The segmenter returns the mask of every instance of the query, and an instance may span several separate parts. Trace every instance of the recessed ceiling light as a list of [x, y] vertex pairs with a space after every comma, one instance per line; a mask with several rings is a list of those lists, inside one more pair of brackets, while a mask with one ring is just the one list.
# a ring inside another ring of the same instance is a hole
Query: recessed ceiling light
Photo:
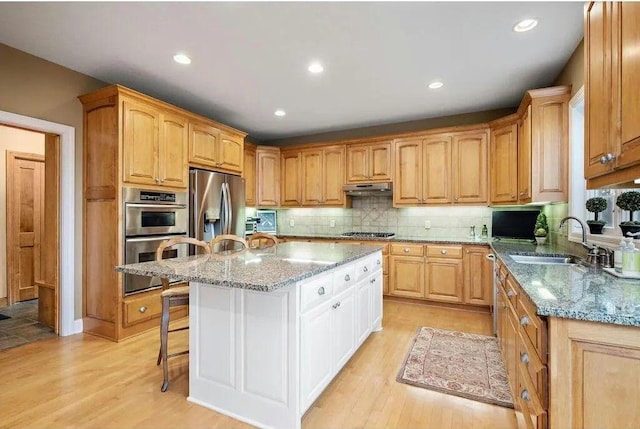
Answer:
[[177, 54], [173, 56], [174, 61], [175, 61], [180, 64], [187, 65], [191, 63], [191, 60], [187, 55], [183, 54]]
[[444, 86], [443, 82], [439, 81], [435, 81], [431, 83], [427, 86], [431, 89], [438, 89]]
[[513, 31], [518, 32], [525, 32], [531, 30], [537, 26], [538, 22], [536, 19], [530, 18], [529, 19], [525, 19], [519, 22], [513, 27]]
[[283, 110], [279, 109], [274, 112], [274, 114], [277, 116], [282, 117], [286, 115], [286, 112]]
[[310, 64], [308, 68], [308, 71], [314, 74], [318, 74], [323, 72], [324, 68], [323, 67], [320, 63], [315, 62], [315, 63]]

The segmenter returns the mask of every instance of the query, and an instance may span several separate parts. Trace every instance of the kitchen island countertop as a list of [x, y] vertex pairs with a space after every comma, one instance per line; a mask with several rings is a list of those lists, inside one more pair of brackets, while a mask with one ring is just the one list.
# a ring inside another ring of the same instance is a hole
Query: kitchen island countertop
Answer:
[[230, 287], [270, 292], [381, 250], [380, 246], [374, 245], [292, 242], [282, 243], [275, 247], [217, 254], [193, 256], [117, 266], [115, 270], [125, 273], [169, 278], [173, 280], [192, 281]]
[[491, 238], [452, 237], [427, 237], [405, 236], [398, 235], [388, 238], [373, 237], [351, 236], [345, 236], [338, 234], [277, 234], [277, 238], [290, 239], [311, 240], [315, 239], [320, 240], [330, 240], [349, 241], [364, 242], [368, 241], [393, 243], [396, 242], [408, 242], [426, 244], [456, 244], [479, 245], [489, 246]]

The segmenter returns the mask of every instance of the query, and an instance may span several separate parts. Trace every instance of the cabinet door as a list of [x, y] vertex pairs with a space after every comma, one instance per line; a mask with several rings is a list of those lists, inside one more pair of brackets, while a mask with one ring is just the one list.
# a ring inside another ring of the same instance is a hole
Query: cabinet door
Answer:
[[611, 95], [611, 4], [607, 2], [590, 2], [587, 7], [585, 13], [585, 105], [584, 110], [585, 132], [585, 178], [592, 178], [603, 174], [613, 169], [613, 163], [601, 163], [600, 159], [608, 153], [615, 155], [611, 137], [610, 119]]
[[423, 163], [422, 144], [422, 140], [413, 140], [395, 144], [395, 173], [393, 198], [394, 200], [394, 205], [416, 205], [422, 203], [422, 180], [423, 174], [422, 169]]
[[333, 374], [332, 351], [332, 343], [334, 339], [331, 327], [331, 318], [334, 310], [330, 306], [333, 302], [328, 302], [302, 315], [301, 320], [301, 386], [302, 409], [306, 409], [317, 398], [324, 388], [331, 381]]
[[518, 183], [517, 169], [518, 165], [517, 150], [517, 124], [513, 123], [491, 131], [490, 156], [490, 199], [491, 203], [517, 203]]
[[493, 263], [485, 257], [490, 252], [489, 248], [465, 246], [463, 258], [464, 284], [464, 289], [465, 303], [481, 305], [493, 305], [492, 293], [493, 287], [492, 283], [493, 279]]
[[301, 164], [301, 154], [298, 152], [283, 152], [281, 155], [281, 190], [280, 194], [281, 198], [281, 206], [300, 206], [301, 204], [302, 183]]
[[616, 2], [611, 5], [612, 10], [613, 32], [612, 38], [613, 50], [612, 54], [613, 68], [612, 84], [613, 92], [613, 124], [618, 124], [620, 153], [616, 163], [616, 167], [624, 167], [640, 164], [640, 97], [638, 97], [638, 88], [640, 88], [640, 56], [638, 52], [640, 45], [640, 4], [635, 2]]
[[245, 205], [253, 208], [256, 204], [256, 151], [255, 147], [245, 146], [244, 153], [244, 159], [243, 176], [245, 179]]
[[504, 346], [505, 354], [504, 358], [507, 375], [512, 392], [517, 392], [518, 384], [518, 344], [517, 342], [519, 337], [518, 330], [518, 322], [515, 314], [507, 304], [504, 325]]
[[496, 328], [498, 341], [500, 345], [501, 353], [504, 359], [505, 354], [504, 343], [504, 319], [506, 312], [506, 301], [502, 289], [498, 288], [497, 293], [496, 307], [494, 310], [496, 313]]
[[158, 166], [159, 148], [159, 112], [152, 107], [139, 103], [123, 101], [123, 142], [124, 150], [123, 181], [128, 183], [143, 184], [155, 184], [159, 182]]
[[531, 106], [529, 105], [523, 115], [518, 125], [518, 198], [519, 202], [527, 202], [531, 201]]
[[447, 302], [460, 303], [464, 301], [463, 292], [463, 283], [462, 260], [455, 259], [435, 258], [429, 258], [426, 265], [426, 298], [431, 300]]
[[242, 173], [243, 163], [243, 158], [244, 138], [239, 136], [234, 136], [221, 133], [220, 138], [219, 167], [228, 171], [240, 174]]
[[322, 176], [323, 180], [322, 195], [322, 203], [325, 205], [344, 205], [345, 196], [343, 188], [345, 183], [344, 175], [345, 163], [345, 155], [344, 146], [328, 148], [323, 149], [323, 167]]
[[266, 149], [258, 148], [257, 153], [257, 207], [275, 207], [279, 205], [279, 191], [280, 185], [279, 181], [280, 175], [280, 154], [278, 149]]
[[219, 130], [207, 124], [196, 122], [190, 122], [189, 127], [189, 162], [211, 167], [219, 167], [219, 145], [220, 135]]
[[310, 205], [310, 206], [322, 204], [323, 197], [322, 193], [323, 177], [322, 178], [323, 167], [322, 150], [318, 150], [316, 151], [308, 151], [302, 152], [302, 205]]
[[453, 141], [453, 188], [453, 197], [454, 203], [487, 203], [487, 161], [488, 145], [487, 132], [476, 133], [454, 136]]
[[422, 168], [422, 202], [427, 203], [451, 203], [451, 136], [436, 136], [424, 140], [422, 156], [423, 157]]
[[382, 297], [383, 293], [383, 277], [387, 277], [379, 272], [372, 276], [370, 280], [371, 302], [371, 326], [372, 330], [381, 329], [383, 309], [383, 301]]
[[370, 175], [368, 163], [370, 150], [368, 146], [362, 145], [357, 145], [353, 146], [348, 146], [346, 150], [347, 166], [347, 183], [369, 182], [370, 178]]
[[371, 296], [372, 298], [371, 278], [366, 278], [359, 282], [356, 287], [357, 298], [356, 303], [356, 344], [359, 345], [364, 341], [371, 332], [372, 308]]
[[355, 331], [356, 324], [355, 320], [356, 310], [355, 287], [352, 287], [331, 301], [333, 303], [331, 307], [333, 313], [332, 318], [333, 347], [334, 353], [333, 361], [335, 365], [334, 370], [336, 374], [346, 363], [355, 351], [355, 342], [356, 338]]
[[392, 180], [392, 159], [391, 142], [385, 142], [369, 145], [369, 180], [374, 181], [386, 182]]
[[413, 298], [424, 298], [424, 261], [422, 257], [413, 257], [391, 256], [390, 290], [389, 295]]
[[160, 174], [159, 178], [161, 185], [182, 188], [188, 187], [188, 152], [187, 148], [188, 134], [188, 126], [185, 118], [175, 115], [164, 113], [160, 118], [159, 169]]

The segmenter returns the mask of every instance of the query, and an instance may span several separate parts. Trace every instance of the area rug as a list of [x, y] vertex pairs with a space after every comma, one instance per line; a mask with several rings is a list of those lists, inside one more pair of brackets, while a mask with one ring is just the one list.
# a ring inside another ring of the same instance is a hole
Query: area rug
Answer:
[[513, 408], [513, 402], [497, 338], [427, 327], [421, 327], [418, 332], [405, 361], [397, 377], [398, 382], [404, 383], [482, 402]]

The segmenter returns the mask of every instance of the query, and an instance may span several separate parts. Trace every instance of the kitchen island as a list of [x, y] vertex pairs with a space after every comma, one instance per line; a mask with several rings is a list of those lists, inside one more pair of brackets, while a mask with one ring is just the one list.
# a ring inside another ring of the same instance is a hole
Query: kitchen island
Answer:
[[300, 428], [301, 417], [370, 334], [382, 329], [382, 255], [379, 247], [354, 244], [285, 243], [276, 247], [215, 255], [205, 255], [128, 265], [117, 267], [119, 271], [136, 274], [190, 281], [190, 315], [189, 400], [259, 427]]

